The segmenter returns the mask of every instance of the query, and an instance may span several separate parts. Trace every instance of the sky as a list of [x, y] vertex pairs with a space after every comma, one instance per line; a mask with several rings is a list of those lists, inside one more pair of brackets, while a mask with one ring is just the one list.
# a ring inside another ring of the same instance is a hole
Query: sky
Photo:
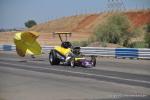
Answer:
[[[6, 29], [7, 28], [25, 28], [24, 23], [29, 20], [34, 20], [38, 23], [43, 23], [47, 21], [60, 18], [65, 16], [69, 16], [83, 14], [92, 13], [96, 13], [101, 12], [109, 10], [108, 9], [107, 5], [109, 0], [0, 0], [0, 29], [2, 28]], [[127, 9], [146, 8], [150, 8], [150, 0], [121, 0], [123, 1], [126, 8]]]

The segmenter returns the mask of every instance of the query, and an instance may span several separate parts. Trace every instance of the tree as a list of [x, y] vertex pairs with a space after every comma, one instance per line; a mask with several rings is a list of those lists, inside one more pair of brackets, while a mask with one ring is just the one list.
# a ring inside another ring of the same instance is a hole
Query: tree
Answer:
[[27, 28], [30, 28], [34, 26], [34, 25], [38, 25], [37, 24], [34, 20], [28, 20], [28, 21], [24, 23]]

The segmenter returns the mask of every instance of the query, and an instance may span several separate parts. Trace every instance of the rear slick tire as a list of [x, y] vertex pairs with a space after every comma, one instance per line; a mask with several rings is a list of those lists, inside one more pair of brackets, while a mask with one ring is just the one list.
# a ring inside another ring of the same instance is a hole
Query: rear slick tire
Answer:
[[58, 58], [57, 60], [56, 52], [53, 50], [51, 50], [49, 54], [49, 61], [51, 65], [58, 65], [60, 62]]

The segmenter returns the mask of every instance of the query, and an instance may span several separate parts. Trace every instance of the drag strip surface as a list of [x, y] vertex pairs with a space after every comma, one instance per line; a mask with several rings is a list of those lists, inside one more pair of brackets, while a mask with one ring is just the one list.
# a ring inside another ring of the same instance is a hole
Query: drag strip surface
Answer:
[[[27, 70], [40, 72], [49, 73], [58, 74], [62, 75], [69, 76], [81, 77], [94, 79], [102, 81], [112, 82], [124, 84], [133, 85], [137, 86], [150, 87], [150, 76], [148, 75], [142, 75], [129, 73], [123, 72], [112, 71], [99, 69], [91, 68], [84, 68], [80, 67], [72, 68], [69, 66], [59, 65], [55, 66], [51, 66], [48, 61], [48, 60], [44, 58], [32, 59], [31, 58], [29, 59], [19, 60], [19, 57], [16, 61], [15, 57], [13, 60], [12, 58], [4, 59], [1, 58], [0, 61], [0, 67], [9, 67], [14, 68]], [[98, 63], [97, 67], [101, 67], [100, 63], [99, 65]], [[125, 65], [124, 67], [126, 67]]]
[[150, 100], [150, 86], [149, 61], [133, 60], [125, 60], [115, 59], [111, 60], [102, 58], [97, 60], [97, 66], [92, 68], [87, 68], [77, 67], [73, 68], [69, 66], [60, 65], [54, 66], [50, 66], [48, 59], [48, 55], [41, 56], [34, 59], [29, 56], [22, 58], [14, 54], [5, 53], [1, 54], [0, 52], [0, 100]]

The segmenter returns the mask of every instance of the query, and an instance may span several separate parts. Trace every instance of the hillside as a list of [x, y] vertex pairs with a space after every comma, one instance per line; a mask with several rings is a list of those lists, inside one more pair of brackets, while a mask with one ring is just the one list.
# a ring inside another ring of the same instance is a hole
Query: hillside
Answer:
[[[102, 14], [92, 14], [82, 15], [66, 17], [50, 21], [48, 21], [48, 22], [37, 25], [31, 28], [30, 30], [42, 32], [46, 32], [47, 34], [47, 32], [62, 31], [80, 32], [93, 32], [93, 30], [95, 27], [97, 25], [101, 23], [110, 15], [111, 15], [111, 13], [109, 14], [104, 14], [100, 13]], [[150, 10], [146, 10], [148, 11], [134, 11], [126, 12], [125, 15], [127, 15], [129, 19], [130, 19], [134, 26], [141, 26], [145, 24], [150, 23]]]
[[68, 31], [73, 33], [72, 37], [70, 37], [71, 42], [72, 41], [87, 40], [91, 34], [92, 34], [94, 29], [98, 24], [102, 23], [107, 15], [105, 14], [88, 14], [86, 15], [82, 15], [66, 17], [55, 20], [49, 21], [45, 23], [40, 24], [35, 26], [30, 29], [29, 30], [41, 32], [42, 33], [39, 39], [38, 39], [41, 43], [42, 44], [55, 45], [60, 43], [59, 39], [56, 36], [54, 39], [51, 33], [53, 32], [64, 31], [62, 32]]
[[135, 27], [139, 27], [148, 23], [150, 23], [150, 10], [146, 11], [142, 11], [130, 12], [125, 13], [131, 21], [132, 23]]
[[[73, 34], [71, 38], [69, 39], [72, 41], [86, 40], [92, 35], [94, 30], [99, 24], [103, 24], [103, 23], [108, 17], [112, 15], [111, 13], [102, 13], [98, 14], [91, 14], [81, 15], [65, 17], [54, 20], [49, 21], [44, 23], [39, 24], [29, 29], [29, 30], [36, 31], [40, 32], [41, 34], [38, 40], [42, 45], [54, 45], [59, 44], [60, 40], [59, 42], [58, 38], [54, 38], [51, 33], [57, 31], [66, 31], [73, 32]], [[150, 10], [145, 10], [147, 11], [135, 11], [125, 12], [125, 16], [126, 14], [130, 20], [135, 27], [139, 27], [144, 25], [148, 23], [150, 23]], [[2, 44], [7, 43], [12, 44], [13, 37], [14, 33], [9, 33], [9, 32], [7, 33], [0, 33], [0, 43]]]
[[[105, 14], [89, 14], [85, 15], [81, 15], [75, 16], [65, 17], [58, 19], [46, 22], [46, 23], [39, 24], [35, 26], [28, 30], [40, 31], [38, 32], [43, 32], [48, 33], [46, 32], [62, 31], [81, 32], [79, 31], [84, 32], [91, 32], [91, 29], [92, 31], [94, 25], [95, 25], [96, 22], [97, 24], [97, 19], [99, 19], [99, 21], [103, 21], [101, 19], [105, 18]], [[86, 30], [87, 29], [89, 30]]]
[[[99, 14], [92, 14], [82, 15], [66, 17], [55, 20], [49, 21], [45, 23], [40, 24], [31, 28], [30, 30], [34, 31], [38, 31], [43, 33], [42, 34], [40, 38], [39, 37], [39, 41], [43, 41], [40, 43], [45, 44], [58, 44], [59, 41], [58, 38], [56, 38], [54, 39], [52, 35], [50, 33], [57, 31], [67, 31], [72, 32], [74, 33], [70, 40], [74, 41], [83, 40], [87, 40], [92, 34], [94, 30], [97, 26], [98, 25], [103, 23], [108, 17], [112, 15], [111, 13], [101, 13]], [[150, 23], [150, 11], [129, 11], [131, 12], [126, 12], [125, 15], [127, 15], [129, 19], [135, 27], [139, 27], [148, 23]], [[57, 42], [54, 43], [52, 42], [56, 40]]]

